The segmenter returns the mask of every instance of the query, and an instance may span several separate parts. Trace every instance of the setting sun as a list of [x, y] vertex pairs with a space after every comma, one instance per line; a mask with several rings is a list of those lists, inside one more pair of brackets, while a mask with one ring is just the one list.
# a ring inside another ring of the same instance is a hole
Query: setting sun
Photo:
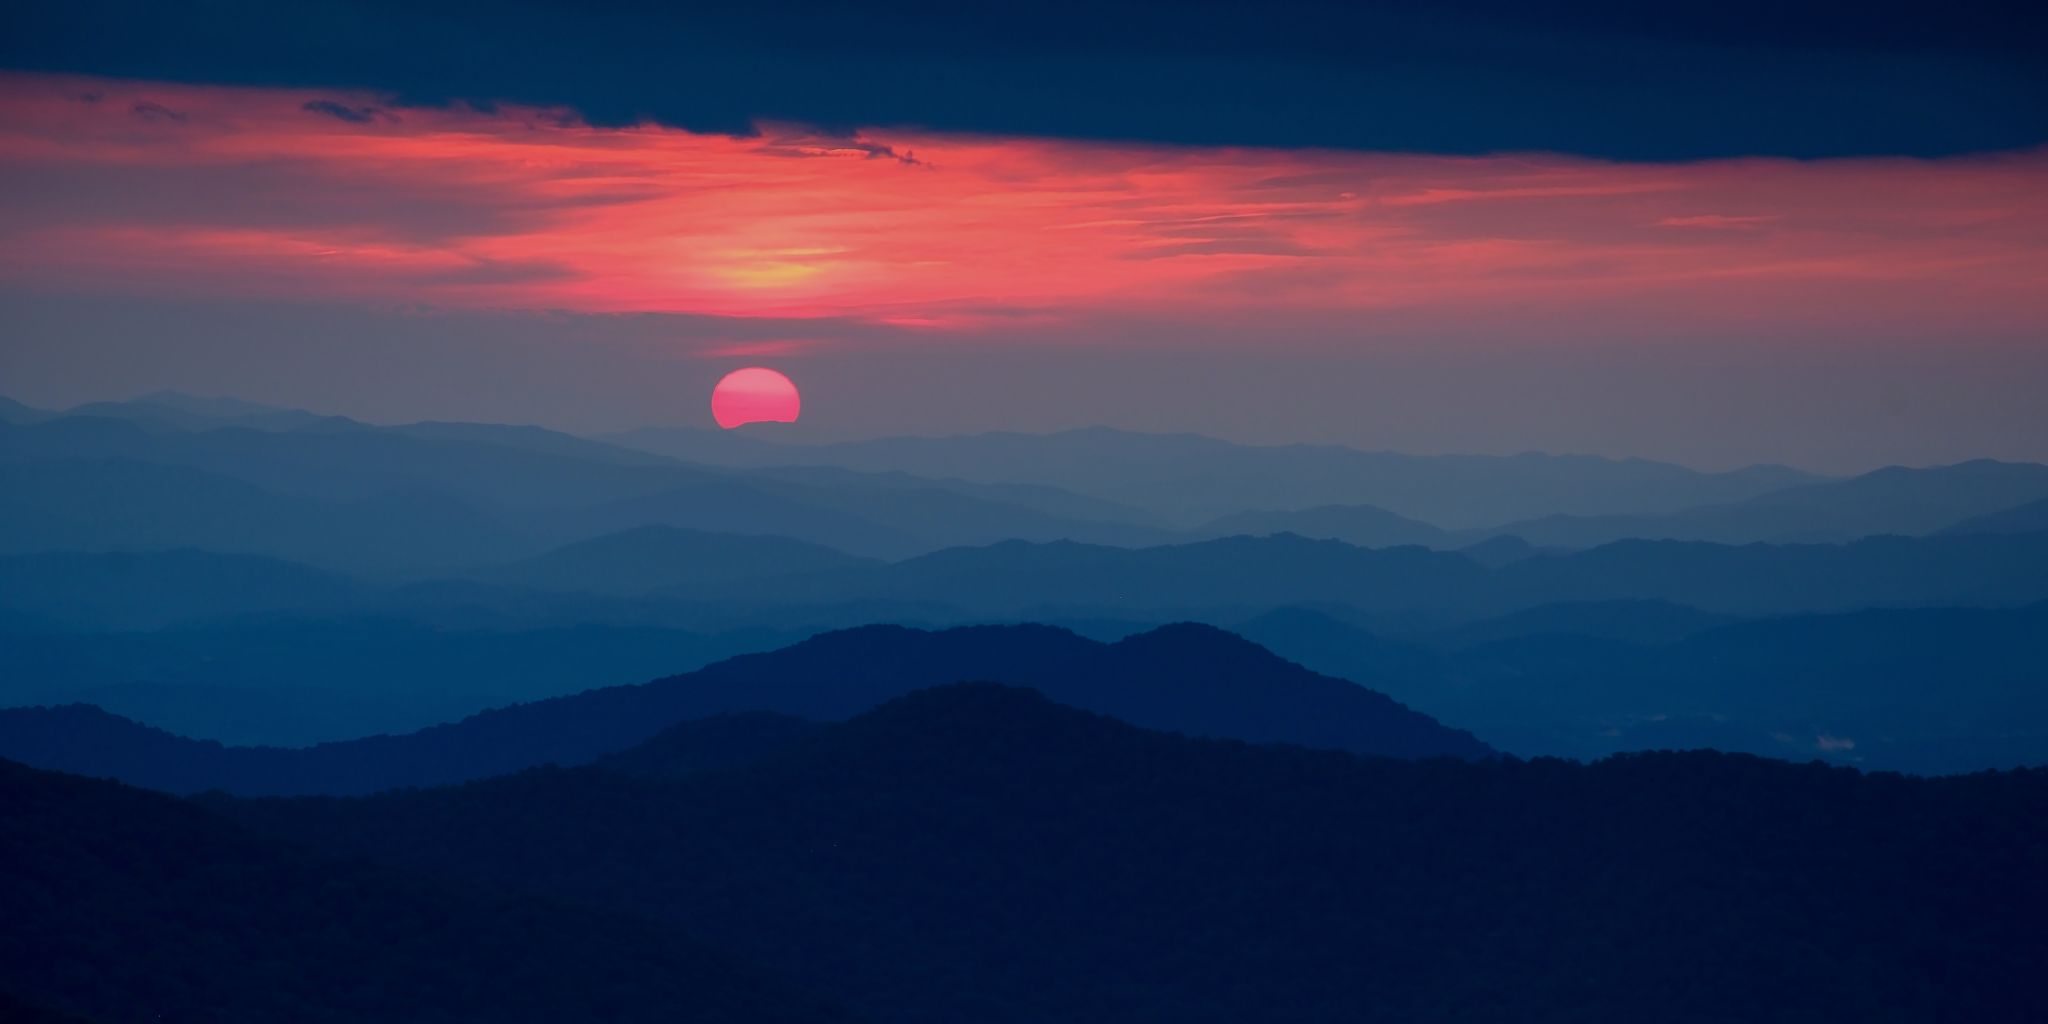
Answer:
[[786, 375], [772, 369], [749, 367], [730, 372], [715, 386], [712, 397], [713, 417], [721, 428], [732, 429], [748, 423], [765, 422], [793, 423], [800, 417], [801, 401], [798, 389]]

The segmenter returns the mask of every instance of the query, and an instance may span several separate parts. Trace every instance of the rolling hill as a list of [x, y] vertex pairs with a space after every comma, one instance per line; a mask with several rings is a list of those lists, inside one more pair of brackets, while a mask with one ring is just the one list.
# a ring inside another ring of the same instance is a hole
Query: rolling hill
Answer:
[[[263, 838], [186, 802], [109, 783], [0, 764], [0, 911], [0, 991], [56, 1021], [74, 1013], [96, 1021], [335, 1022], [378, 1020], [548, 1022], [571, 1020], [825, 1023], [846, 1018], [830, 1004], [631, 915], [570, 909], [547, 900], [469, 888], [340, 859]], [[0, 1017], [17, 1021], [14, 1008], [0, 996]]]
[[879, 626], [823, 634], [776, 652], [736, 657], [681, 676], [506, 707], [414, 733], [331, 743], [300, 749], [230, 747], [175, 737], [84, 706], [0, 709], [0, 755], [37, 767], [117, 779], [151, 788], [185, 793], [216, 789], [242, 794], [357, 793], [482, 778], [543, 764], [582, 764], [631, 747], [676, 723], [726, 712], [767, 711], [826, 721], [848, 717], [914, 689], [960, 681], [989, 680], [1031, 686], [1071, 703], [1150, 727], [1189, 733], [1407, 757], [1490, 757], [1486, 745], [1353, 683], [1314, 674], [1232, 635], [1209, 627], [1182, 624], [1103, 645], [1048, 626], [966, 627], [934, 632]]
[[689, 924], [715, 942], [846, 999], [854, 1011], [903, 1022], [1356, 1021], [1634, 1022], [1824, 1019], [2030, 1021], [2048, 1009], [2034, 975], [2048, 948], [2037, 922], [2048, 906], [2038, 867], [2048, 783], [2039, 771], [1923, 781], [1717, 754], [1646, 754], [1597, 763], [1398, 760], [1168, 736], [1059, 706], [1028, 690], [961, 685], [911, 694], [741, 765], [664, 780], [554, 768], [458, 787], [351, 800], [207, 801], [254, 828], [340, 852]]

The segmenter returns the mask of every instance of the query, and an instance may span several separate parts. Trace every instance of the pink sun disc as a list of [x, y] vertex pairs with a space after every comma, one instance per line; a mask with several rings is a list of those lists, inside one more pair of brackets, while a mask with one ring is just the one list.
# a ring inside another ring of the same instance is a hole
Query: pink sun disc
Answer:
[[800, 394], [791, 380], [779, 371], [758, 367], [749, 367], [730, 372], [718, 382], [712, 394], [713, 417], [721, 428], [730, 429], [749, 423], [762, 422], [792, 423], [798, 419], [801, 408]]

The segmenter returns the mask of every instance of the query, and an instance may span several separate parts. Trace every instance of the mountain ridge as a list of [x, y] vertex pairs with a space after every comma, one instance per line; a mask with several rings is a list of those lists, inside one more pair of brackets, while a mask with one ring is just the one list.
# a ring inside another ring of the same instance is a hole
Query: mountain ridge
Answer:
[[0, 754], [40, 767], [104, 776], [180, 793], [215, 789], [257, 795], [309, 793], [349, 794], [486, 777], [546, 763], [582, 764], [638, 744], [671, 724], [726, 712], [771, 711], [818, 719], [843, 719], [911, 689], [967, 679], [1029, 684], [1074, 703], [1155, 727], [1264, 742], [1289, 742], [1401, 756], [1493, 756], [1487, 745], [1354, 683], [1318, 675], [1214, 627], [1187, 624], [1104, 645], [1046, 626], [970, 626], [930, 632], [891, 625], [827, 632], [774, 652], [736, 656], [681, 676], [498, 708], [412, 733], [330, 743], [302, 749], [234, 748], [177, 738], [92, 709], [0, 709]]

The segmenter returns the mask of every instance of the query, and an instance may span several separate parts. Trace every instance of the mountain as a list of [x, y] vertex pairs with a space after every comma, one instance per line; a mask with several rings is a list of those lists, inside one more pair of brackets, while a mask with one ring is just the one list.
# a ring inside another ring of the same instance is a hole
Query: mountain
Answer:
[[1244, 634], [1317, 671], [1360, 682], [1517, 755], [1589, 758], [1645, 749], [1712, 748], [1803, 761], [1814, 759], [1881, 770], [1936, 774], [2048, 764], [2048, 694], [2038, 686], [2036, 638], [2048, 630], [2048, 604], [2014, 609], [1956, 608], [1885, 609], [1728, 622], [1688, 609], [1639, 602], [1551, 607], [1409, 637], [1387, 637], [1298, 608], [1242, 624]]
[[60, 626], [102, 629], [153, 629], [175, 621], [227, 617], [287, 609], [333, 612], [361, 601], [365, 588], [349, 579], [294, 563], [249, 555], [231, 555], [189, 550], [88, 553], [62, 551], [21, 555], [0, 555], [0, 609], [24, 613]]
[[0, 991], [45, 1015], [18, 1018], [0, 997], [0, 1017], [67, 1021], [73, 1013], [98, 1021], [335, 1022], [373, 1020], [551, 1022], [568, 1020], [825, 1022], [844, 1015], [725, 956], [676, 938], [671, 930], [627, 915], [571, 909], [538, 899], [478, 891], [314, 853], [257, 836], [188, 803], [110, 783], [40, 772], [0, 761], [0, 901], [8, 920], [0, 935]]
[[352, 498], [322, 498], [277, 492], [213, 471], [121, 458], [32, 458], [0, 461], [0, 487], [10, 499], [0, 506], [0, 552], [13, 553], [59, 550], [105, 551], [187, 548], [288, 559], [355, 574], [433, 569], [501, 560], [546, 546], [474, 506], [428, 491], [395, 492]]
[[746, 765], [662, 782], [590, 770], [543, 770], [464, 786], [355, 800], [205, 801], [255, 829], [336, 852], [690, 925], [712, 941], [837, 996], [873, 1019], [910, 1022], [1355, 1021], [1635, 1022], [1835, 1019], [2030, 1022], [2048, 1012], [2037, 969], [2048, 953], [2039, 854], [2048, 835], [2048, 776], [2035, 771], [1924, 781], [1708, 753], [1639, 755], [1584, 766], [1553, 761], [1406, 761], [1168, 736], [1063, 707], [1030, 692], [984, 684], [915, 692]]
[[336, 427], [359, 424], [342, 417], [328, 416], [225, 397], [199, 397], [172, 391], [161, 391], [126, 400], [94, 402], [72, 407], [60, 415], [128, 420], [182, 429], [208, 429], [230, 426], [263, 430], [293, 430], [319, 426]]
[[518, 562], [475, 572], [478, 579], [547, 590], [632, 596], [672, 587], [699, 587], [739, 579], [761, 579], [857, 567], [869, 562], [829, 548], [781, 537], [720, 534], [662, 526], [645, 526], [582, 541]]
[[814, 604], [881, 599], [951, 606], [971, 615], [1031, 617], [1204, 610], [1228, 607], [1251, 609], [1325, 601], [1367, 608], [1454, 607], [1485, 582], [1486, 570], [1460, 555], [1414, 548], [1371, 549], [1283, 534], [1265, 538], [1233, 537], [1201, 542], [1133, 549], [1062, 542], [1040, 544], [1012, 541], [983, 547], [951, 549], [867, 569], [732, 588], [728, 600], [765, 606]]
[[1974, 517], [1954, 524], [1941, 532], [1948, 534], [2007, 534], [2048, 532], [2048, 497], [2020, 505]]
[[1792, 487], [1732, 503], [1707, 505], [1668, 515], [1588, 517], [1562, 515], [1512, 523], [1496, 528], [1542, 546], [1589, 547], [1625, 538], [1691, 540], [1730, 544], [1765, 543], [1829, 543], [1883, 535], [1917, 536], [1936, 532], [1961, 521], [2048, 497], [2048, 465], [1977, 460], [1949, 466], [1921, 469], [1890, 467], [1845, 480]]
[[1501, 612], [1545, 604], [1623, 600], [1660, 600], [1716, 613], [1746, 616], [1846, 610], [1871, 607], [1958, 604], [1982, 605], [2023, 604], [2048, 597], [2048, 535], [2000, 537], [1871, 537], [1844, 544], [1723, 545], [1672, 541], [1622, 541], [1565, 556], [1530, 558], [1501, 567], [1488, 591], [1493, 610]]
[[1511, 534], [1498, 534], [1458, 548], [1459, 553], [1489, 568], [1495, 568], [1531, 557], [1547, 550], [1538, 548], [1522, 538]]
[[818, 733], [825, 726], [792, 716], [765, 712], [735, 712], [682, 722], [629, 749], [599, 758], [591, 763], [599, 770], [649, 778], [680, 778], [700, 772], [739, 767], [754, 763], [795, 746], [798, 742]]
[[1665, 600], [1615, 600], [1548, 604], [1463, 624], [1430, 639], [1434, 642], [1460, 648], [1536, 635], [1574, 635], [1641, 644], [1670, 643], [1734, 621], [1732, 616], [1715, 614]]
[[566, 457], [628, 466], [656, 466], [675, 465], [672, 460], [636, 450], [589, 440], [536, 426], [442, 421], [423, 421], [380, 428], [388, 432], [424, 440], [493, 445], [539, 455]]
[[1904, 608], [1738, 620], [1652, 601], [1547, 606], [1486, 620], [1398, 633], [1373, 629], [1319, 609], [1283, 608], [1231, 624], [1236, 632], [1315, 671], [1357, 682], [1442, 721], [1459, 724], [1499, 749], [1522, 756], [1595, 758], [1628, 751], [1704, 748], [1924, 774], [1960, 773], [2048, 763], [2048, 694], [2037, 685], [2036, 637], [2048, 632], [2048, 603], [2019, 608]]
[[733, 605], [765, 609], [881, 600], [955, 609], [963, 616], [1028, 618], [1166, 616], [1213, 618], [1291, 605], [1331, 604], [1369, 612], [1430, 612], [1477, 618], [1566, 602], [1663, 601], [1719, 614], [1748, 615], [1840, 610], [1877, 605], [2002, 604], [2048, 599], [2048, 535], [1873, 538], [1843, 545], [1727, 545], [1666, 541], [1625, 541], [1582, 552], [1536, 555], [1489, 568], [1459, 553], [1409, 548], [1370, 549], [1283, 534], [1133, 549], [1076, 544], [1007, 542], [986, 547], [950, 549], [885, 565], [719, 588], [717, 597]]
[[84, 1018], [43, 1006], [29, 1003], [14, 995], [0, 991], [0, 1019], [16, 1024], [92, 1024]]
[[0, 396], [0, 423], [8, 423], [23, 424], [36, 422], [49, 417], [55, 414], [38, 409], [4, 396]]
[[0, 707], [84, 702], [178, 735], [241, 744], [297, 746], [421, 728], [466, 717], [491, 707], [643, 681], [741, 654], [780, 648], [808, 636], [811, 631], [756, 628], [711, 632], [627, 623], [521, 626], [415, 621], [345, 611], [264, 616], [129, 632], [78, 632], [29, 621], [0, 625], [0, 644], [7, 652], [7, 671], [0, 674]]
[[1277, 608], [1232, 624], [1232, 630], [1249, 640], [1317, 672], [1349, 680], [1377, 690], [1383, 687], [1427, 700], [1441, 700], [1440, 690], [1446, 685], [1447, 668], [1440, 654], [1416, 642], [1382, 636], [1372, 630], [1317, 609], [1296, 606]]
[[458, 722], [399, 736], [381, 736], [298, 749], [234, 747], [183, 739], [81, 706], [0, 710], [0, 755], [39, 767], [107, 777], [177, 793], [217, 789], [244, 794], [357, 793], [475, 779], [547, 763], [582, 764], [633, 746], [675, 723], [726, 712], [767, 711], [826, 721], [848, 717], [914, 689], [966, 680], [988, 680], [1032, 686], [1064, 701], [1142, 725], [1188, 733], [1407, 757], [1486, 757], [1486, 746], [1356, 684], [1311, 673], [1233, 635], [1209, 627], [1180, 624], [1104, 645], [1044, 626], [968, 627], [934, 632], [879, 626], [823, 634], [773, 653], [739, 656], [681, 676], [496, 709]]
[[[1051, 514], [1045, 489], [932, 483], [839, 470], [825, 475], [706, 468], [533, 427], [432, 423], [385, 427], [323, 421], [297, 429], [258, 429], [231, 422], [68, 416], [30, 424], [0, 424], [0, 458], [20, 507], [0, 510], [12, 549], [195, 546], [264, 554], [361, 571], [427, 575], [538, 554], [552, 547], [634, 527], [660, 525], [711, 532], [779, 535], [863, 555], [899, 557], [953, 545], [988, 543], [1008, 538], [1146, 544], [1169, 536], [1152, 526]], [[1103, 506], [1076, 497], [1065, 505]]]
[[1740, 500], [1817, 479], [1786, 467], [1760, 466], [1727, 473], [1703, 473], [1664, 463], [1579, 456], [1416, 456], [1324, 445], [1245, 446], [1190, 434], [1143, 434], [1098, 427], [1047, 434], [993, 433], [947, 437], [905, 437], [816, 445], [801, 445], [708, 435], [702, 431], [650, 429], [606, 436], [607, 441], [700, 462], [740, 466], [817, 465], [994, 483], [1029, 483], [1055, 487], [1153, 511], [1187, 527], [1254, 507], [1298, 509], [1329, 505], [1370, 505], [1451, 529], [1490, 527], [1502, 522], [1560, 513], [1584, 515], [1665, 513], [1707, 503]]
[[1391, 547], [1409, 545], [1436, 547], [1447, 546], [1451, 535], [1439, 528], [1368, 505], [1330, 505], [1292, 511], [1265, 510], [1241, 512], [1214, 520], [1192, 531], [1200, 537], [1256, 536], [1289, 533], [1314, 539], [1334, 539], [1361, 547]]
[[1060, 520], [1077, 521], [1117, 527], [1156, 543], [1176, 538], [1174, 534], [1158, 527], [1154, 515], [1136, 507], [1044, 485], [998, 482], [976, 482], [946, 478], [928, 478], [895, 471], [860, 471], [828, 466], [790, 466], [773, 465], [751, 468], [749, 476], [756, 479], [780, 479], [807, 485], [840, 488], [856, 487], [876, 490], [923, 491], [938, 489], [977, 499], [1025, 508]]

